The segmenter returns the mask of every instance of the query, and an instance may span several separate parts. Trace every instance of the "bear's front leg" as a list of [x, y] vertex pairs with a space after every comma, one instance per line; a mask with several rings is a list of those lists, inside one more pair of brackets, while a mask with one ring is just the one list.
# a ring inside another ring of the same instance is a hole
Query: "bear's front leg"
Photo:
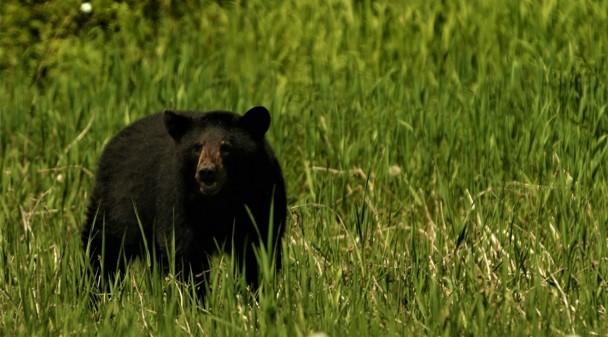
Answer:
[[248, 244], [241, 250], [237, 250], [236, 256], [239, 272], [244, 273], [246, 283], [248, 284], [252, 292], [256, 292], [259, 287], [259, 268], [256, 256], [255, 249], [253, 244]]
[[191, 256], [181, 259], [180, 266], [180, 278], [188, 284], [188, 287], [193, 287], [198, 297], [201, 301], [204, 299], [209, 283], [210, 263], [208, 254], [199, 255]]

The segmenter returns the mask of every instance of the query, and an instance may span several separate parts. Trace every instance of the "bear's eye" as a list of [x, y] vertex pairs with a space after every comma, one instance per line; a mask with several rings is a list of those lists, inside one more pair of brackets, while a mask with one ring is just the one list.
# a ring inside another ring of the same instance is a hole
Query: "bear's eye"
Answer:
[[222, 155], [226, 155], [230, 153], [232, 149], [232, 145], [230, 143], [226, 142], [222, 142], [220, 145], [220, 151]]
[[198, 155], [198, 153], [199, 155], [202, 149], [202, 144], [194, 144], [191, 148], [191, 149], [193, 153]]

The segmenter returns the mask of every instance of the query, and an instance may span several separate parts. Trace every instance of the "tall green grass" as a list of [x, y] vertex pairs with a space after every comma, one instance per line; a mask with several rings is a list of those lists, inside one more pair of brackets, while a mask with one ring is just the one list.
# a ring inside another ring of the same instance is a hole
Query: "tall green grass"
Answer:
[[[177, 19], [161, 15], [156, 31], [150, 32], [136, 19], [111, 34], [95, 28], [73, 38], [50, 37], [48, 52], [40, 62], [47, 70], [33, 73], [25, 67], [6, 69], [0, 75], [0, 335], [201, 336], [307, 336], [319, 330], [331, 336], [475, 335], [480, 336], [537, 335], [606, 335], [608, 331], [608, 114], [608, 2], [583, 0], [567, 1], [250, 1], [222, 6], [212, 2], [194, 6], [190, 14]], [[150, 274], [142, 263], [131, 265], [123, 281], [93, 309], [89, 304], [90, 280], [82, 277], [85, 261], [78, 236], [97, 161], [104, 144], [118, 130], [141, 116], [167, 108], [204, 110], [227, 109], [241, 112], [261, 103], [273, 113], [269, 138], [283, 167], [289, 193], [289, 226], [283, 246], [283, 270], [274, 280], [266, 280], [257, 299], [246, 290], [227, 255], [215, 259], [209, 295], [202, 306], [193, 301], [189, 288], [169, 276]]]

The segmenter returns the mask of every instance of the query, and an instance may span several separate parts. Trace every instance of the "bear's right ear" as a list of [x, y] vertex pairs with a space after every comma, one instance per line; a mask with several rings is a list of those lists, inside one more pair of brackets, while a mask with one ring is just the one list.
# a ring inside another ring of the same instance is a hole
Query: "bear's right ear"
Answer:
[[192, 120], [190, 117], [181, 115], [169, 110], [165, 110], [163, 114], [165, 126], [169, 134], [175, 141], [179, 141], [181, 138], [191, 126]]

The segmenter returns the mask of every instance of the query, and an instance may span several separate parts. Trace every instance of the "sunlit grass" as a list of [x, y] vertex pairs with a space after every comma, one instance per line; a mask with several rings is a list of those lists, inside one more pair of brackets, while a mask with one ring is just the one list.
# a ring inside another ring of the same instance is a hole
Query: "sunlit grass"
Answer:
[[[247, 1], [246, 6], [208, 4], [177, 22], [164, 19], [154, 38], [144, 39], [136, 26], [106, 36], [95, 31], [69, 41], [70, 46], [47, 56], [53, 63], [45, 77], [36, 79], [23, 69], [7, 69], [0, 80], [0, 335], [203, 336], [307, 336], [319, 330], [331, 336], [479, 335], [605, 335], [608, 331], [608, 166], [608, 84], [608, 37], [608, 3], [587, 1], [493, 2], [473, 1], [443, 4], [430, 1]], [[124, 279], [94, 307], [89, 304], [90, 280], [82, 277], [85, 262], [78, 235], [100, 152], [108, 139], [124, 126], [142, 116], [165, 109], [227, 109], [242, 112], [254, 105], [266, 105], [273, 115], [269, 138], [283, 167], [289, 194], [289, 226], [283, 246], [283, 271], [255, 298], [232, 271], [229, 255], [215, 259], [209, 294], [203, 306], [196, 303], [189, 288], [170, 276], [150, 274], [141, 262], [130, 266]]]

